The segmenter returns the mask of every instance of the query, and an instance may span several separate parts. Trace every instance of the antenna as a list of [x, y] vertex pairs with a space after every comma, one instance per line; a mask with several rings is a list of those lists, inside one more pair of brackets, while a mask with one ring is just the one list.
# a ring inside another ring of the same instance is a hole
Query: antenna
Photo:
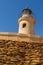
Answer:
[[29, 8], [28, 5], [29, 7], [28, 2], [29, 0], [26, 0], [26, 8]]

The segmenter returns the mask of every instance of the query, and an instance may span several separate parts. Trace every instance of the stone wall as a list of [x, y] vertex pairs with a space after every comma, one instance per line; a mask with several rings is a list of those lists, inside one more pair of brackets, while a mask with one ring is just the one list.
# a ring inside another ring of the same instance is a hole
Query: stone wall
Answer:
[[0, 40], [0, 65], [43, 65], [43, 43], [37, 43], [31, 42], [27, 42], [23, 41], [25, 42], [21, 41], [22, 42], [18, 41], [6, 40]]

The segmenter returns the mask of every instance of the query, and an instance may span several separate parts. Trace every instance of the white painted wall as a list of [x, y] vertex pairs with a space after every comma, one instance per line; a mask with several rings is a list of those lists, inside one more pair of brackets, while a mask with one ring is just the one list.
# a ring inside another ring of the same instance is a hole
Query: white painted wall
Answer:
[[[32, 21], [28, 21], [24, 20], [22, 21], [20, 21], [19, 24], [19, 33], [28, 34], [34, 34], [34, 25]], [[28, 16], [29, 18], [29, 15], [27, 14], [23, 14], [22, 17], [27, 17]], [[23, 24], [26, 23], [26, 27], [23, 28]]]
[[[30, 25], [31, 25], [29, 21], [21, 21], [19, 24], [19, 33], [28, 34], [30, 34]], [[26, 27], [23, 28], [23, 24], [26, 23]]]

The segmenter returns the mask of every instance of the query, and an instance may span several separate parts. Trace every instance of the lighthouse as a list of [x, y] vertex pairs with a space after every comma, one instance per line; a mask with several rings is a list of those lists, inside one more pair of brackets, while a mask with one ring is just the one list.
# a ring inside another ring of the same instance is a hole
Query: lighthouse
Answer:
[[22, 11], [22, 15], [18, 20], [19, 25], [19, 29], [18, 33], [25, 34], [34, 34], [34, 30], [35, 18], [33, 16], [31, 9], [27, 8]]
[[[22, 15], [18, 20], [19, 25], [19, 29], [18, 33], [4, 32], [0, 32], [0, 65], [43, 65], [43, 37], [42, 36], [38, 36], [34, 35], [34, 29], [35, 19], [32, 14], [32, 11], [29, 9], [27, 8], [22, 11]], [[28, 34], [29, 34], [29, 35], [28, 36]]]

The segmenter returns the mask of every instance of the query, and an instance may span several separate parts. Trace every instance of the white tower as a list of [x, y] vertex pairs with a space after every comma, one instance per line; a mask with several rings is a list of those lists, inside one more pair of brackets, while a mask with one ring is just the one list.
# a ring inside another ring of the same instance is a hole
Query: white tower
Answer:
[[23, 10], [22, 13], [22, 18], [21, 16], [18, 20], [19, 26], [19, 33], [24, 34], [34, 34], [34, 26], [35, 20], [32, 15], [32, 11], [29, 9], [27, 8]]

